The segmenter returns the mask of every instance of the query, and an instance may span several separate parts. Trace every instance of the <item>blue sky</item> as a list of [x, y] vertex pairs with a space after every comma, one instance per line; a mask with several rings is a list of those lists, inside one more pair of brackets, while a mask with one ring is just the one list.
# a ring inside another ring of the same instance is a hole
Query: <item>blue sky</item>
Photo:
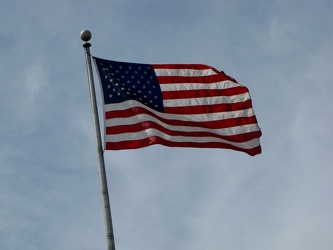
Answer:
[[[175, 0], [164, 1], [158, 0], [43, 1], [3, 0], [0, 4], [0, 52], [1, 56], [0, 127], [0, 249], [12, 250], [63, 249], [79, 250], [106, 249], [106, 245], [97, 158], [84, 55], [80, 33], [85, 28], [93, 33], [91, 52], [95, 56], [107, 59], [145, 63], [204, 63], [221, 70], [249, 88], [257, 118], [263, 133], [261, 140], [263, 154], [253, 157], [232, 150], [177, 148], [154, 146], [138, 150], [106, 152], [105, 156], [116, 245], [117, 250], [175, 249], [286, 250], [329, 250], [333, 248], [332, 156], [333, 84], [332, 60], [333, 48], [333, 2], [328, 0], [311, 1], [291, 0], [287, 1]], [[95, 73], [98, 94], [99, 88]]]

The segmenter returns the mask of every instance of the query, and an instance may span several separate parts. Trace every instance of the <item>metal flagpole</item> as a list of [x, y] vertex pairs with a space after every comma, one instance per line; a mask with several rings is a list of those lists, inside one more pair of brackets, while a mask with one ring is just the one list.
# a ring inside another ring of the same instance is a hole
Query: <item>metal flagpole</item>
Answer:
[[83, 30], [80, 35], [82, 40], [86, 43], [82, 45], [84, 46], [85, 52], [88, 78], [90, 95], [91, 102], [94, 121], [97, 149], [99, 164], [99, 169], [101, 184], [103, 200], [104, 210], [104, 215], [106, 230], [107, 246], [107, 250], [115, 250], [114, 236], [113, 231], [111, 212], [109, 198], [105, 167], [105, 164], [103, 150], [101, 136], [100, 128], [96, 98], [93, 76], [91, 60], [90, 49], [91, 44], [87, 42], [91, 39], [91, 32], [88, 30]]

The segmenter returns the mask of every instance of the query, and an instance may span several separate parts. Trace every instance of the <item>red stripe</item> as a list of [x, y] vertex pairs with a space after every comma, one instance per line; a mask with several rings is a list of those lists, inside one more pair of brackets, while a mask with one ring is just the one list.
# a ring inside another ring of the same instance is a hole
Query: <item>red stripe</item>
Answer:
[[212, 67], [207, 65], [201, 64], [154, 64], [151, 66], [155, 69], [187, 69], [202, 70], [211, 69], [217, 73], [221, 73], [219, 71]]
[[123, 125], [108, 127], [106, 127], [106, 134], [109, 135], [127, 133], [134, 133], [144, 131], [144, 130], [153, 128], [171, 136], [199, 137], [213, 137], [230, 141], [231, 142], [237, 142], [242, 143], [251, 140], [255, 138], [259, 138], [261, 135], [261, 131], [256, 131], [245, 133], [234, 135], [225, 136], [227, 135], [221, 135], [211, 132], [199, 132], [179, 131], [171, 130], [165, 127], [164, 127], [157, 123], [152, 121], [146, 121], [144, 122], [140, 122], [136, 124], [130, 125]]
[[203, 114], [208, 113], [227, 112], [241, 110], [248, 109], [252, 108], [252, 104], [251, 100], [245, 100], [247, 101], [236, 103], [220, 104], [196, 106], [173, 107], [164, 107], [164, 112], [170, 114]]
[[[172, 107], [164, 107], [164, 113], [169, 114], [181, 114], [185, 115], [196, 114], [205, 114], [209, 113], [228, 112], [235, 111], [244, 110], [252, 108], [252, 100], [245, 100], [247, 101], [236, 103], [221, 104], [209, 105], [194, 106]], [[132, 108], [123, 110], [107, 111], [105, 114], [107, 119], [129, 117], [136, 114], [141, 113], [154, 114], [148, 110], [141, 107], [134, 107]]]
[[232, 96], [247, 93], [248, 89], [247, 88], [242, 86], [237, 86], [239, 87], [235, 87], [226, 89], [209, 89], [191, 90], [187, 90], [167, 91], [162, 91], [163, 100], [176, 99], [199, 98], [202, 97], [227, 96]]
[[174, 147], [184, 147], [205, 148], [220, 148], [231, 149], [247, 153], [252, 156], [256, 155], [261, 153], [261, 149], [260, 145], [254, 148], [248, 149], [244, 149], [240, 148], [224, 143], [213, 142], [207, 143], [185, 142], [171, 142], [156, 136], [153, 136], [148, 138], [140, 140], [130, 141], [123, 141], [114, 143], [112, 142], [106, 142], [105, 149], [108, 150], [134, 149], [145, 147], [156, 144], [160, 144], [165, 146]]
[[180, 83], [209, 83], [220, 82], [229, 80], [237, 83], [238, 82], [234, 79], [228, 76], [223, 72], [219, 72], [219, 74], [212, 75], [206, 76], [187, 76], [157, 76], [158, 82], [161, 84]]
[[145, 109], [140, 107], [139, 107], [129, 109], [125, 110], [113, 111], [106, 112], [105, 119], [122, 118], [131, 117], [135, 115], [146, 114], [150, 115], [155, 118], [166, 124], [170, 125], [179, 126], [200, 127], [216, 129], [223, 128], [227, 128], [231, 127], [257, 123], [255, 116], [234, 118], [221, 120], [217, 120], [197, 122], [193, 121], [184, 121], [173, 119], [166, 119], [159, 116]]

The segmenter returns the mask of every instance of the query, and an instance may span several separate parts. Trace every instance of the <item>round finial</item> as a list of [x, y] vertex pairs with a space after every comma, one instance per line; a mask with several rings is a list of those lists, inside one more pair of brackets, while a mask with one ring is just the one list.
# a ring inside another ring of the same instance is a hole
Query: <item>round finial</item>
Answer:
[[90, 31], [88, 30], [83, 30], [80, 34], [80, 36], [83, 41], [87, 42], [91, 39], [92, 35]]

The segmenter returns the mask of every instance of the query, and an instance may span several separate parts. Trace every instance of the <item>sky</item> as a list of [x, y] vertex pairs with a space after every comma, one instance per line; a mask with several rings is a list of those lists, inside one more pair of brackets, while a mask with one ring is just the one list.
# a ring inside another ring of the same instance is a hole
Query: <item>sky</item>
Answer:
[[[121, 250], [173, 249], [178, 250], [296, 250], [333, 250], [333, 187], [332, 146], [333, 98], [332, 70], [333, 40], [333, 2], [329, 0], [255, 0], [251, 1], [241, 0], [100, 0], [94, 1], [0, 0], [0, 61], [1, 88], [0, 96], [0, 249], [9, 250], [69, 249], [74, 250], [106, 249], [106, 241], [98, 163], [85, 60], [80, 32], [87, 28], [92, 32], [91, 55], [112, 60], [143, 63], [198, 63], [207, 64], [221, 70], [249, 88], [255, 112], [263, 134], [261, 138], [262, 154], [253, 157], [241, 152], [223, 149], [170, 148], [157, 145], [141, 149], [104, 152], [116, 249]], [[100, 88], [94, 71], [99, 110], [101, 115]]]

